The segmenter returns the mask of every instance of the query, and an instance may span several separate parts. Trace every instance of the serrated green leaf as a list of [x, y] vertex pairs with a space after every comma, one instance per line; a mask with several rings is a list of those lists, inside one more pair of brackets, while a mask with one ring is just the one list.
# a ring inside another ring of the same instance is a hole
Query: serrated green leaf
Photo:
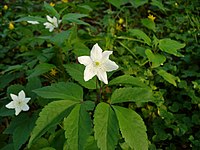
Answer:
[[71, 150], [83, 150], [90, 135], [92, 130], [92, 124], [91, 119], [83, 104], [80, 104], [76, 105], [68, 116], [68, 117], [64, 119], [64, 124], [65, 136], [67, 139], [67, 141]]
[[69, 100], [82, 101], [83, 97], [83, 92], [82, 88], [78, 85], [74, 83], [66, 82], [68, 83], [62, 82], [58, 82], [60, 83], [55, 83], [50, 86], [48, 86], [38, 89], [32, 91], [36, 93], [36, 94], [44, 98], [55, 99], [64, 99]]
[[149, 1], [147, 0], [130, 0], [130, 2], [133, 6], [134, 7], [136, 8], [143, 5]]
[[55, 68], [55, 65], [46, 63], [43, 63], [39, 64], [34, 68], [32, 73], [28, 76], [28, 78], [35, 77], [36, 77], [45, 73], [49, 71], [53, 68]]
[[116, 89], [111, 96], [111, 104], [126, 102], [145, 102], [152, 101], [153, 99], [153, 95], [152, 97], [153, 93], [152, 90], [149, 88], [135, 87], [131, 88], [133, 87], [127, 87], [129, 88], [124, 88]]
[[156, 32], [156, 29], [155, 22], [147, 18], [143, 19], [141, 19], [142, 24], [149, 29], [154, 30], [152, 31]]
[[178, 50], [185, 47], [185, 44], [182, 44], [174, 40], [168, 39], [170, 38], [167, 38], [159, 40], [159, 44], [158, 46], [161, 50], [170, 54], [172, 54], [179, 57], [183, 57], [184, 56], [177, 51]]
[[151, 39], [142, 31], [138, 29], [133, 29], [129, 30], [129, 31], [131, 35], [132, 36], [136, 36], [138, 38], [143, 40], [146, 44], [151, 45]]
[[173, 75], [169, 73], [164, 70], [158, 70], [157, 73], [161, 76], [168, 82], [174, 85], [175, 86], [177, 86], [176, 81], [177, 79], [179, 82], [179, 78], [174, 76], [175, 75]]
[[142, 81], [140, 78], [135, 77], [128, 75], [124, 75], [117, 77], [110, 81], [108, 85], [116, 85], [123, 84], [127, 84], [135, 86], [143, 87], [147, 87], [148, 86], [144, 83]]
[[54, 16], [58, 19], [60, 18], [60, 16], [58, 12], [53, 8], [55, 7], [53, 7], [47, 3], [45, 1], [44, 3], [44, 7], [47, 11], [48, 13]]
[[108, 0], [108, 2], [115, 6], [115, 7], [120, 8], [120, 6], [125, 4], [128, 3], [128, 0]]
[[86, 82], [85, 80], [84, 82], [84, 68], [86, 68], [82, 65], [78, 64], [68, 64], [66, 65], [65, 66], [66, 70], [74, 80], [78, 81], [80, 84], [86, 88], [91, 89], [96, 89], [96, 82], [95, 78], [92, 79]]
[[74, 23], [86, 25], [90, 25], [89, 24], [79, 19], [81, 18], [89, 16], [85, 14], [71, 13], [69, 13], [65, 15], [62, 17], [62, 22], [65, 23], [73, 22]]
[[94, 115], [94, 135], [97, 142], [98, 147], [102, 150], [114, 150], [116, 145], [119, 138], [119, 129], [117, 119], [115, 114], [109, 104], [103, 103], [99, 103], [96, 108]]
[[67, 100], [61, 100], [59, 101], [55, 101], [50, 103], [42, 109], [36, 122], [36, 125], [32, 132], [28, 145], [29, 149], [31, 145], [47, 131], [52, 127], [56, 125], [70, 112], [70, 108], [74, 105], [78, 103], [73, 101]]
[[141, 117], [134, 111], [130, 109], [125, 108], [118, 106], [113, 106], [114, 109], [119, 123], [119, 126], [122, 136], [125, 140], [125, 141], [132, 149], [137, 150], [148, 150], [148, 141], [146, 131], [146, 127]]
[[145, 52], [145, 54], [146, 54], [148, 59], [149, 59], [150, 62], [152, 62], [152, 66], [150, 67], [155, 68], [161, 66], [159, 65], [164, 65], [162, 64], [166, 61], [166, 57], [164, 55], [158, 54], [154, 54], [151, 50], [147, 49]]

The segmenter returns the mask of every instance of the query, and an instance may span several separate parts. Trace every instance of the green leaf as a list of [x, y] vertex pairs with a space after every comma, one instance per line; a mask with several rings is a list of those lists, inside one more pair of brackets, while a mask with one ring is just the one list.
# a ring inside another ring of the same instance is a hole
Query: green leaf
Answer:
[[92, 79], [88, 81], [84, 81], [84, 68], [86, 68], [82, 65], [78, 64], [69, 64], [65, 65], [66, 70], [74, 80], [78, 81], [80, 84], [86, 88], [91, 89], [96, 89], [96, 82], [95, 78]]
[[175, 86], [177, 86], [176, 81], [177, 79], [179, 82], [179, 78], [174, 76], [173, 75], [169, 73], [164, 70], [158, 70], [157, 73], [161, 76], [167, 81]]
[[43, 22], [41, 23], [46, 22], [46, 19], [36, 16], [26, 16], [28, 17], [24, 17], [16, 20], [13, 22], [17, 22], [28, 21], [34, 21]]
[[161, 1], [156, 0], [152, 0], [151, 5], [156, 6], [160, 9], [164, 11], [165, 12], [167, 10], [164, 6]]
[[84, 108], [84, 104], [80, 104], [76, 105], [68, 116], [68, 117], [64, 119], [64, 124], [65, 136], [69, 145], [70, 149], [75, 150], [83, 150], [90, 135], [92, 130], [92, 124], [91, 119], [85, 107]]
[[44, 98], [55, 99], [64, 99], [69, 100], [82, 101], [83, 97], [83, 92], [82, 88], [78, 85], [74, 83], [66, 82], [68, 83], [62, 82], [58, 82], [60, 83], [55, 83], [50, 86], [48, 86], [38, 89], [32, 91], [36, 93], [36, 94]]
[[20, 148], [28, 139], [33, 128], [34, 128], [36, 118], [36, 114], [35, 116], [31, 116], [31, 117], [27, 115], [25, 117], [18, 126], [17, 125], [13, 133], [13, 139], [14, 147], [16, 150], [20, 149]]
[[131, 88], [133, 87], [126, 87], [128, 88], [124, 88], [116, 89], [111, 96], [111, 104], [126, 102], [145, 102], [152, 101], [153, 99], [153, 93], [150, 88], [135, 87]]
[[108, 0], [108, 2], [115, 6], [115, 7], [120, 8], [120, 6], [125, 4], [128, 3], [128, 0]]
[[122, 136], [127, 144], [133, 149], [136, 150], [148, 150], [148, 141], [146, 131], [146, 127], [141, 117], [134, 111], [130, 109], [125, 108], [118, 106], [113, 106], [114, 109], [118, 120], [120, 129]]
[[134, 7], [136, 8], [143, 5], [149, 1], [147, 0], [130, 0], [130, 2], [133, 6]]
[[161, 50], [170, 54], [172, 54], [179, 57], [183, 57], [184, 56], [177, 51], [178, 50], [185, 47], [185, 44], [182, 44], [174, 40], [168, 39], [170, 38], [167, 38], [159, 40], [159, 44], [158, 46]]
[[50, 42], [51, 42], [56, 45], [60, 47], [61, 47], [64, 42], [68, 40], [66, 39], [68, 39], [70, 35], [70, 31], [68, 29], [67, 31], [63, 31], [60, 33], [58, 33], [52, 37], [50, 37]]
[[155, 22], [147, 18], [143, 19], [141, 19], [142, 24], [147, 28], [153, 30], [155, 33], [156, 31], [156, 29]]
[[159, 65], [164, 65], [162, 64], [166, 61], [166, 57], [164, 55], [158, 54], [154, 54], [151, 50], [147, 49], [146, 48], [145, 54], [146, 54], [148, 59], [149, 59], [150, 62], [152, 62], [152, 66], [150, 67], [155, 68], [161, 66]]
[[89, 16], [85, 14], [71, 13], [67, 13], [69, 14], [64, 15], [62, 18], [63, 23], [69, 23], [70, 22], [79, 24], [88, 25], [89, 25], [89, 24], [79, 19], [81, 18]]
[[94, 135], [97, 142], [98, 147], [102, 150], [114, 150], [116, 145], [119, 138], [119, 129], [117, 119], [115, 114], [113, 110], [110, 106], [111, 105], [102, 102], [97, 105], [94, 115]]
[[52, 64], [44, 63], [40, 63], [42, 64], [39, 64], [34, 68], [32, 73], [28, 76], [28, 78], [35, 77], [43, 74], [49, 71], [53, 68], [54, 68], [56, 67]]
[[44, 7], [48, 13], [54, 16], [58, 19], [60, 18], [60, 16], [58, 12], [53, 8], [55, 7], [53, 7], [47, 3], [45, 1], [44, 3]]
[[138, 29], [133, 29], [129, 30], [131, 34], [131, 36], [136, 36], [138, 38], [143, 40], [146, 44], [151, 45], [151, 39], [142, 31]]
[[140, 78], [131, 76], [129, 75], [124, 75], [117, 77], [110, 81], [108, 85], [116, 85], [123, 84], [127, 84], [135, 86], [143, 87], [147, 87], [148, 86], [144, 83], [142, 81]]
[[77, 103], [77, 102], [66, 100], [61, 100], [59, 101], [55, 101], [50, 103], [42, 109], [36, 122], [36, 125], [32, 132], [31, 137], [29, 141], [28, 145], [29, 149], [31, 145], [47, 131], [52, 127], [53, 127], [59, 123], [69, 112], [71, 107]]

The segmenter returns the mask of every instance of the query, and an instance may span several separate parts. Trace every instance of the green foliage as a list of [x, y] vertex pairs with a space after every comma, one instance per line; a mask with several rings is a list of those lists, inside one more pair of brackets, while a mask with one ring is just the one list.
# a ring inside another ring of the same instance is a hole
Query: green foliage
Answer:
[[135, 87], [131, 88], [132, 87], [126, 87], [128, 88], [124, 88], [116, 89], [113, 93], [111, 97], [111, 104], [126, 102], [144, 102], [153, 101], [152, 93], [151, 89], [139, 87]]
[[148, 143], [146, 131], [146, 128], [142, 119], [135, 111], [125, 108], [118, 106], [113, 106], [114, 109], [119, 123], [119, 127], [122, 134], [122, 136], [125, 140], [125, 141], [129, 146], [131, 149], [142, 150], [147, 150], [148, 148]]
[[83, 150], [85, 146], [85, 144], [87, 140], [91, 133], [92, 129], [91, 119], [84, 105], [84, 103], [82, 104], [78, 104], [76, 105], [68, 116], [68, 117], [64, 119], [64, 125], [65, 135], [67, 139], [67, 143], [69, 144], [70, 149], [77, 150]]
[[64, 99], [74, 101], [82, 101], [83, 93], [82, 88], [78, 85], [77, 84], [68, 82], [69, 83], [60, 82], [59, 83], [55, 83], [50, 86], [48, 86], [38, 89], [34, 90], [35, 93], [40, 96], [44, 98], [51, 99]]
[[119, 138], [119, 129], [117, 119], [115, 114], [113, 110], [109, 105], [110, 104], [103, 103], [99, 103], [96, 108], [94, 115], [94, 129], [95, 135], [94, 135], [97, 142], [98, 147], [102, 150], [106, 150], [115, 149], [117, 142]]
[[29, 141], [29, 147], [39, 138], [46, 132], [51, 128], [58, 124], [64, 116], [66, 116], [69, 112], [71, 107], [77, 103], [77, 102], [72, 101], [68, 100], [59, 100], [61, 101], [56, 101], [52, 102], [49, 104], [40, 112], [39, 117], [36, 122], [36, 125], [32, 132], [31, 137]]

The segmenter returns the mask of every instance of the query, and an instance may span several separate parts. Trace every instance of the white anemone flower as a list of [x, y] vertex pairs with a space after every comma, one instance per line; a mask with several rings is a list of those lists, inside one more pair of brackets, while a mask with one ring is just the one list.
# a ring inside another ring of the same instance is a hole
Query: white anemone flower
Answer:
[[15, 115], [17, 115], [22, 111], [27, 111], [29, 110], [29, 106], [27, 104], [30, 100], [32, 98], [27, 98], [25, 97], [25, 93], [22, 89], [18, 94], [18, 96], [14, 94], [10, 94], [11, 97], [13, 101], [12, 101], [5, 106], [9, 109], [15, 109]]
[[47, 15], [46, 18], [47, 16], [47, 20], [50, 22], [46, 22], [44, 23], [45, 27], [45, 28], [49, 29], [49, 32], [51, 32], [55, 29], [53, 28], [58, 28], [58, 26], [61, 21], [62, 20], [58, 20], [55, 16], [52, 18], [51, 17]]
[[96, 75], [100, 81], [102, 81], [106, 84], [108, 84], [107, 73], [105, 72], [109, 72], [115, 70], [116, 70], [120, 67], [113, 61], [109, 60], [109, 56], [114, 52], [112, 51], [106, 51], [102, 52], [102, 49], [98, 46], [100, 45], [96, 44], [92, 47], [91, 53], [90, 51], [90, 56], [82, 56], [78, 57], [78, 61], [82, 64], [86, 66], [85, 70], [84, 71], [84, 80], [87, 81], [91, 79]]
[[34, 24], [39, 24], [39, 22], [37, 21], [27, 21], [28, 23], [32, 24], [36, 25]]

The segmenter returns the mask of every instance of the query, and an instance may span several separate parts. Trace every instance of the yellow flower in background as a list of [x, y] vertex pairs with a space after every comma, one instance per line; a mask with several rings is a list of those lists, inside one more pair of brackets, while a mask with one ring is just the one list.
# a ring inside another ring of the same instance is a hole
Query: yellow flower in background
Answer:
[[118, 21], [119, 24], [123, 24], [124, 23], [124, 19], [122, 18], [121, 17]]
[[9, 29], [12, 30], [14, 29], [14, 25], [11, 21], [9, 24]]
[[149, 14], [148, 18], [153, 21], [154, 21], [156, 17], [152, 16], [154, 15]]
[[116, 28], [115, 26], [116, 30], [121, 31], [122, 31], [122, 26], [120, 24], [116, 24]]
[[50, 6], [54, 7], [55, 5], [56, 4], [52, 2], [51, 1]]
[[62, 0], [62, 2], [67, 3], [69, 1], [67, 0]]
[[51, 68], [50, 75], [55, 76], [57, 74], [57, 70], [53, 68], [52, 70]]
[[6, 5], [4, 5], [3, 9], [6, 10], [8, 9], [8, 6]]

